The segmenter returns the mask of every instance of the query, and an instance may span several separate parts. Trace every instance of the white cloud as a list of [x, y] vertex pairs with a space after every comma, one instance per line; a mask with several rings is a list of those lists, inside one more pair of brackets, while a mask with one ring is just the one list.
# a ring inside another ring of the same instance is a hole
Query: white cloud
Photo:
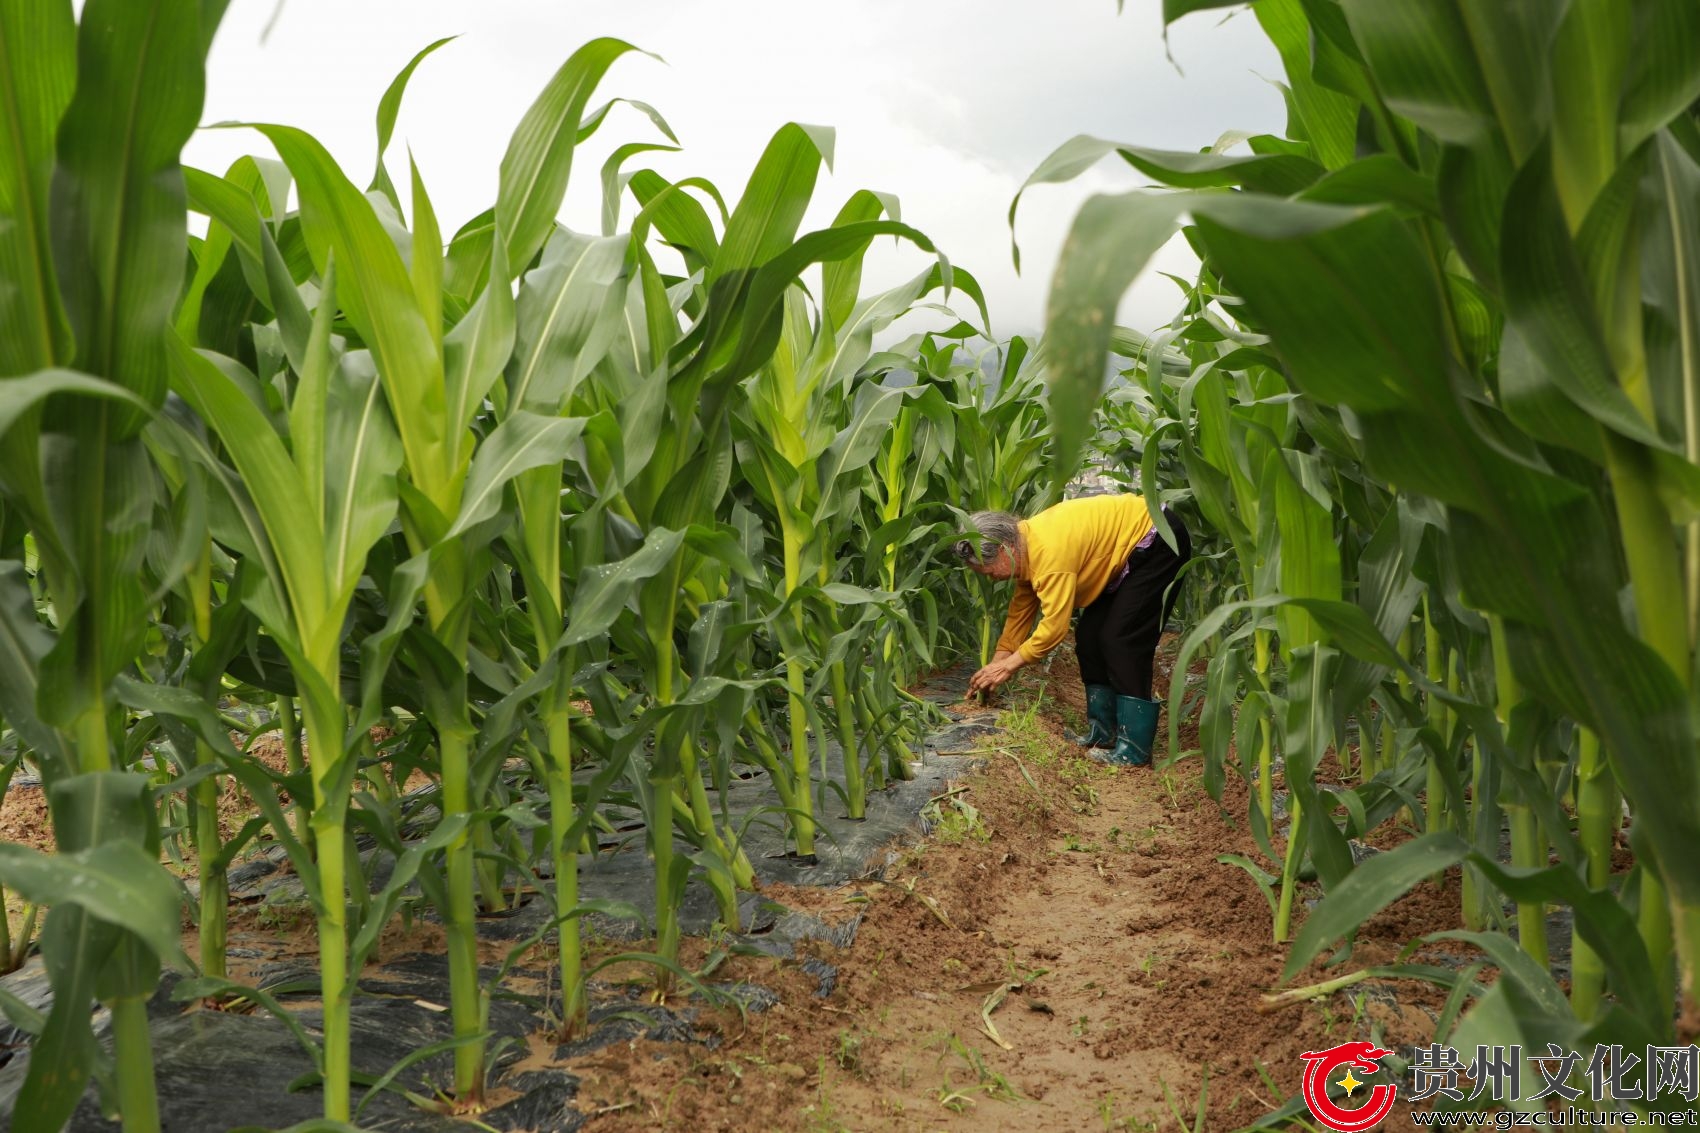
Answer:
[[[982, 281], [999, 334], [1035, 330], [1040, 322], [1048, 276], [1073, 214], [1088, 193], [1139, 185], [1135, 172], [1108, 162], [1068, 186], [1041, 186], [1024, 199], [1019, 225], [1025, 272], [1017, 277], [1009, 256], [1008, 203], [1028, 171], [1054, 147], [1079, 132], [1164, 148], [1199, 149], [1228, 129], [1279, 130], [1284, 112], [1279, 93], [1258, 75], [1279, 75], [1279, 63], [1248, 14], [1220, 24], [1207, 13], [1176, 25], [1168, 45], [1185, 76], [1165, 59], [1156, 0], [1132, 0], [1121, 16], [1111, 0], [851, 0], [831, 5], [790, 0], [744, 0], [715, 4], [674, 0], [483, 0], [287, 0], [267, 41], [260, 40], [271, 4], [233, 4], [211, 54], [205, 119], [283, 122], [309, 130], [362, 186], [373, 170], [375, 108], [384, 87], [415, 51], [440, 35], [461, 36], [421, 65], [411, 84], [389, 155], [400, 185], [411, 146], [446, 231], [493, 203], [499, 162], [513, 126], [556, 68], [582, 42], [599, 35], [616, 35], [665, 58], [666, 64], [635, 54], [618, 62], [597, 95], [631, 97], [654, 104], [677, 131], [685, 152], [641, 157], [666, 176], [704, 175], [735, 199], [772, 131], [792, 119], [836, 127], [835, 171], [822, 179], [808, 223], [826, 223], [850, 193], [866, 186], [901, 198], [904, 217]], [[578, 157], [562, 219], [578, 229], [597, 228], [601, 196], [596, 171], [614, 145], [659, 137], [644, 117], [621, 107]], [[1148, 271], [1123, 304], [1121, 319], [1139, 327], [1165, 322], [1177, 304], [1174, 286]], [[199, 133], [186, 154], [190, 163], [220, 171], [240, 153], [268, 151], [252, 131]], [[887, 285], [920, 269], [919, 253], [891, 251], [884, 242], [869, 256], [869, 284]], [[1191, 252], [1178, 243], [1160, 253], [1157, 265], [1183, 274], [1191, 270]]]

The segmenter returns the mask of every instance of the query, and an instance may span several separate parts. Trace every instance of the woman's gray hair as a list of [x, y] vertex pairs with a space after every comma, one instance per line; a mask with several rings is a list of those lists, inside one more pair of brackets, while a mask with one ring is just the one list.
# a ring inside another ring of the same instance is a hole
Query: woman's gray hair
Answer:
[[1020, 517], [1011, 512], [998, 510], [983, 510], [970, 515], [970, 523], [983, 538], [978, 548], [971, 539], [960, 539], [954, 546], [955, 553], [964, 563], [982, 566], [989, 565], [1001, 549], [1007, 547], [1014, 553], [1020, 545]]

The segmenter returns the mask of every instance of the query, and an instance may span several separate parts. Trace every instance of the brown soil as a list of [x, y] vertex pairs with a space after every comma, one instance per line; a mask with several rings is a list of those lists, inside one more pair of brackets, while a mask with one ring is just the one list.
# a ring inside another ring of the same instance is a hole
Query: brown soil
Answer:
[[47, 805], [40, 785], [11, 785], [0, 799], [0, 840], [22, 844], [43, 851], [52, 851], [53, 839]]
[[[580, 1104], [594, 1133], [636, 1133], [640, 1130], [1021, 1130], [1027, 1133], [1176, 1127], [1176, 1110], [1191, 1126], [1208, 1071], [1206, 1127], [1224, 1131], [1247, 1125], [1298, 1091], [1303, 1052], [1369, 1036], [1368, 1020], [1381, 1026], [1383, 1045], [1427, 1041], [1443, 996], [1420, 987], [1400, 987], [1398, 1008], [1366, 1002], [1362, 1019], [1346, 994], [1268, 1014], [1258, 1012], [1263, 993], [1277, 986], [1287, 948], [1271, 944], [1271, 914], [1247, 873], [1216, 861], [1219, 853], [1257, 854], [1244, 819], [1248, 800], [1243, 784], [1231, 784], [1220, 807], [1199, 787], [1193, 760], [1164, 771], [1105, 768], [1082, 758], [1060, 738], [1061, 721], [1077, 722], [1083, 707], [1071, 656], [1057, 656], [1048, 673], [1029, 670], [1009, 701], [1026, 704], [1042, 689], [1042, 711], [1029, 723], [1014, 715], [1013, 731], [959, 795], [977, 811], [981, 829], [946, 824], [878, 882], [805, 898], [824, 917], [861, 895], [865, 917], [850, 950], [821, 946], [815, 955], [839, 968], [838, 986], [823, 1000], [795, 962], [737, 959], [716, 973], [717, 978], [747, 978], [782, 991], [782, 1002], [768, 1013], [719, 1019], [717, 1048], [637, 1042], [609, 1049], [568, 1066], [585, 1080]], [[1458, 925], [1457, 881], [1422, 888], [1363, 927], [1351, 962], [1328, 975], [1391, 959], [1413, 936]], [[1197, 747], [1196, 722], [1181, 728], [1182, 744]]]

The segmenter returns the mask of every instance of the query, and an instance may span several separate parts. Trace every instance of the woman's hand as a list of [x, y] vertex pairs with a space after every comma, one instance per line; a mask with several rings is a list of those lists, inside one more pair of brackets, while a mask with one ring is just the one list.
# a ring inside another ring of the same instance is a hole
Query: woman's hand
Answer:
[[968, 696], [994, 689], [1009, 680], [1026, 663], [1019, 651], [997, 655], [992, 662], [979, 670], [971, 677], [968, 687]]

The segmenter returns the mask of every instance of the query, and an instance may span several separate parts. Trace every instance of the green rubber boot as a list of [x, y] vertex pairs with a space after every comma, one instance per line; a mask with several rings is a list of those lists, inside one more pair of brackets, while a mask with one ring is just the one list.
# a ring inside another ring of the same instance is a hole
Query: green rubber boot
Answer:
[[1089, 749], [1114, 747], [1116, 740], [1116, 693], [1110, 685], [1085, 685], [1088, 728], [1084, 735], [1065, 731], [1065, 738], [1070, 742]]
[[1132, 696], [1118, 696], [1116, 700], [1117, 726], [1116, 744], [1109, 757], [1109, 762], [1134, 766], [1148, 766], [1151, 762], [1151, 751], [1155, 738], [1162, 701]]

